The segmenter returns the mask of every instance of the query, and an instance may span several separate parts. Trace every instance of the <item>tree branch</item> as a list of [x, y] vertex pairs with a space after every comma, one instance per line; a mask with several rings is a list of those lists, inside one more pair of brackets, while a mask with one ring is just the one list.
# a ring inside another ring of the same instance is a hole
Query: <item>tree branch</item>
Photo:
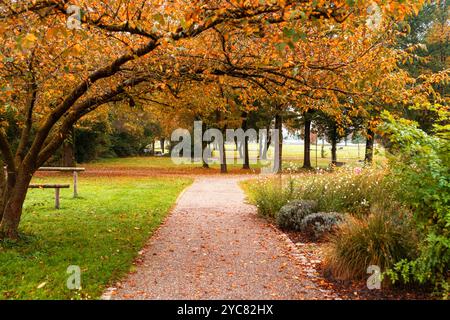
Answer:
[[90, 85], [101, 79], [107, 78], [115, 75], [123, 64], [141, 57], [155, 49], [158, 45], [155, 41], [151, 40], [147, 45], [141, 47], [132, 54], [125, 54], [114, 60], [111, 64], [92, 73], [73, 90], [56, 109], [51, 112], [44, 123], [38, 131], [31, 147], [24, 161], [27, 161], [27, 165], [31, 166], [35, 166], [35, 161], [37, 156], [54, 125], [64, 116], [64, 114], [72, 108], [78, 99], [86, 93]]
[[22, 131], [15, 157], [16, 163], [20, 163], [25, 155], [26, 148], [29, 142], [32, 125], [33, 114], [34, 108], [36, 104], [37, 94], [37, 86], [35, 74], [33, 68], [34, 51], [33, 51], [28, 67], [29, 71], [31, 75], [30, 90], [31, 94], [30, 101], [27, 107], [25, 114], [26, 114], [25, 125]]
[[[8, 172], [16, 172], [16, 168], [12, 151], [5, 132], [3, 128], [0, 128], [0, 151], [7, 166], [8, 170]], [[3, 169], [4, 168], [0, 168], [2, 171]]]
[[[125, 80], [114, 89], [102, 95], [89, 98], [74, 107], [72, 112], [67, 114], [61, 126], [50, 139], [46, 146], [40, 151], [37, 157], [37, 167], [42, 166], [62, 144], [66, 138], [72, 127], [79, 119], [98, 108], [100, 106], [107, 103], [115, 101], [120, 101], [128, 97], [126, 93], [126, 88], [135, 86], [149, 79], [143, 75], [143, 77]], [[122, 94], [126, 95], [121, 96]]]

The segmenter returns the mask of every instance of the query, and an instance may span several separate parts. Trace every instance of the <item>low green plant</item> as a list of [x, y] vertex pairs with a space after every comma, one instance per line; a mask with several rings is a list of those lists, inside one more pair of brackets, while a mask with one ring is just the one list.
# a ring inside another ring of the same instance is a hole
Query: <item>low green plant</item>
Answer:
[[317, 201], [311, 200], [295, 200], [290, 202], [289, 202], [281, 208], [276, 216], [277, 225], [283, 229], [292, 230], [300, 230], [303, 219], [308, 215], [312, 213], [316, 210], [317, 206]]
[[338, 225], [344, 221], [344, 217], [342, 214], [335, 212], [318, 212], [310, 214], [303, 218], [300, 225], [300, 229], [303, 233], [307, 235], [313, 240], [318, 240], [323, 238], [336, 230]]

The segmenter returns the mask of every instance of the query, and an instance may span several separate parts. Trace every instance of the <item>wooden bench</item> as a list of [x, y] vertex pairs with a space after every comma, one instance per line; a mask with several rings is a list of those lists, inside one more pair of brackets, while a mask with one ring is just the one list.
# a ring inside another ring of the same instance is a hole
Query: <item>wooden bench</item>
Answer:
[[60, 189], [65, 188], [70, 188], [70, 185], [68, 184], [30, 184], [28, 188], [41, 189], [55, 189], [55, 207], [56, 209], [60, 209]]
[[[73, 177], [74, 189], [73, 196], [74, 198], [78, 197], [78, 172], [84, 172], [86, 168], [78, 167], [41, 167], [36, 171], [60, 172], [71, 172], [73, 173]], [[7, 171], [6, 165], [4, 168], [6, 176], [7, 176], [7, 174], [6, 169]]]
[[329, 166], [331, 168], [333, 168], [342, 167], [346, 165], [346, 162], [338, 162], [334, 163], [330, 163]]
[[78, 172], [84, 172], [86, 168], [78, 167], [41, 167], [37, 170], [39, 171], [56, 172], [72, 172], [73, 174], [73, 196], [74, 198], [78, 197]]

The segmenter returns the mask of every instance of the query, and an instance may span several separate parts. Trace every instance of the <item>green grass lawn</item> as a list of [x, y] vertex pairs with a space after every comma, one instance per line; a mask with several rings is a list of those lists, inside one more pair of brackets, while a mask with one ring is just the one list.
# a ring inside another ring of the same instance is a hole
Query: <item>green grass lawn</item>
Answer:
[[[113, 168], [125, 167], [132, 169], [163, 169], [168, 170], [176, 168], [189, 170], [190, 169], [201, 167], [200, 163], [175, 164], [168, 155], [161, 157], [140, 157], [118, 158], [102, 159], [86, 165], [92, 168], [105, 166]], [[304, 154], [303, 145], [289, 145], [287, 144], [283, 146], [283, 168], [290, 168], [294, 170], [300, 169], [303, 164], [303, 156]], [[358, 160], [364, 160], [364, 145], [361, 144], [359, 148], [355, 145], [339, 146], [337, 150], [338, 162], [344, 162], [350, 166], [361, 165]], [[321, 145], [317, 145], [317, 163], [316, 160], [316, 145], [311, 145], [311, 163], [313, 167], [317, 166], [323, 168], [328, 167], [331, 161], [331, 147], [325, 144], [325, 157], [321, 158]], [[227, 156], [231, 157], [234, 156], [237, 160], [238, 154], [234, 144], [227, 144], [226, 149]], [[384, 149], [376, 147], [374, 159], [377, 162], [385, 160]], [[256, 159], [258, 153], [256, 144], [249, 144], [249, 153], [250, 159]], [[242, 164], [234, 163], [230, 160], [226, 160], [230, 169], [237, 169], [242, 167]], [[261, 163], [251, 163], [251, 168], [257, 169], [262, 167]], [[220, 164], [213, 164], [210, 168], [218, 169]], [[220, 155], [215, 150], [214, 157], [218, 159]]]
[[[54, 191], [45, 189], [29, 190], [20, 227], [21, 238], [17, 243], [0, 242], [0, 299], [65, 299], [98, 298], [109, 284], [112, 284], [132, 268], [132, 262], [144, 244], [166, 215], [181, 191], [191, 183], [191, 179], [181, 178], [149, 178], [145, 179], [121, 177], [117, 178], [83, 178], [81, 175], [79, 189], [80, 198], [72, 199], [72, 189], [61, 189], [61, 210], [54, 209]], [[66, 282], [69, 276], [66, 272], [69, 265], [78, 265], [81, 269], [81, 291], [67, 289]], [[35, 182], [62, 183], [71, 183], [71, 177], [53, 177], [35, 179]]]

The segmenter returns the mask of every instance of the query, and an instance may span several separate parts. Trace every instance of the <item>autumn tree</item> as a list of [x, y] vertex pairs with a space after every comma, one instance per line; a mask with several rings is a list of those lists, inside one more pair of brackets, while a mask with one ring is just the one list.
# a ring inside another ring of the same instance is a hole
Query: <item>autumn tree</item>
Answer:
[[[189, 45], [189, 41], [228, 26], [254, 31], [274, 26], [270, 36], [260, 42], [268, 46], [272, 44], [276, 28], [286, 23], [313, 20], [320, 25], [324, 21], [333, 21], [350, 29], [360, 23], [360, 17], [364, 17], [369, 1], [360, 1], [356, 3], [340, 0], [332, 2], [322, 0], [306, 1], [272, 0], [268, 1], [246, 0], [186, 1], [182, 0], [166, 1], [151, 0], [141, 1], [74, 1], [73, 5], [65, 0], [10, 1], [1, 1], [0, 8], [1, 51], [0, 60], [0, 84], [2, 88], [1, 104], [8, 107], [0, 110], [0, 149], [3, 161], [7, 168], [7, 177], [1, 175], [0, 187], [3, 195], [0, 205], [0, 237], [16, 238], [24, 201], [30, 181], [35, 171], [49, 159], [61, 146], [77, 121], [106, 103], [125, 101], [132, 103], [132, 97], [157, 89], [164, 84], [164, 79], [177, 72], [204, 76], [225, 74], [235, 77], [255, 78], [256, 69], [249, 73], [226, 67], [215, 71], [208, 68], [195, 68], [182, 69], [173, 64], [174, 53]], [[413, 10], [424, 1], [419, 0], [406, 4], [401, 1], [391, 1], [387, 7], [380, 3], [382, 10], [389, 14], [404, 16]], [[17, 146], [7, 137], [6, 130], [15, 123], [21, 129]], [[271, 83], [279, 83], [278, 71], [271, 66], [267, 70]], [[6, 108], [11, 114], [6, 118]], [[301, 78], [292, 83], [301, 83]]]

